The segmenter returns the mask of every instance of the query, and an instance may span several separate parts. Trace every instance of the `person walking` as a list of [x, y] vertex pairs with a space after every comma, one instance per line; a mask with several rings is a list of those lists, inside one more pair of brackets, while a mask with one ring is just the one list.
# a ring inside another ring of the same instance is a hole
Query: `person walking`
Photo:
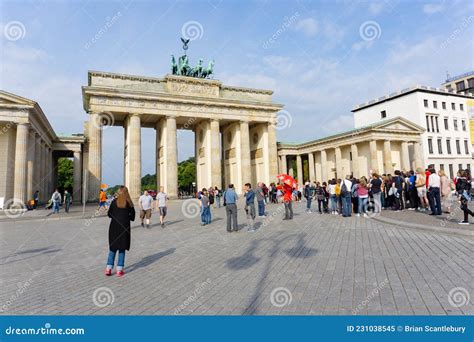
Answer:
[[99, 198], [99, 205], [98, 210], [99, 210], [103, 207], [105, 207], [107, 200], [107, 196], [104, 190], [105, 189], [100, 189]]
[[109, 218], [111, 218], [108, 235], [109, 241], [109, 251], [105, 274], [107, 276], [111, 276], [114, 265], [116, 255], [118, 250], [118, 258], [116, 275], [120, 277], [124, 275], [125, 255], [125, 251], [130, 249], [131, 235], [131, 226], [130, 222], [135, 220], [135, 213], [134, 206], [129, 194], [128, 190], [125, 186], [121, 186], [116, 197], [112, 201], [107, 214]]
[[156, 199], [158, 203], [158, 207], [160, 214], [160, 224], [162, 228], [165, 228], [165, 225], [164, 220], [167, 214], [167, 203], [168, 197], [166, 193], [164, 191], [164, 187], [160, 185], [160, 192], [157, 194]]
[[471, 184], [471, 179], [470, 174], [468, 170], [464, 170], [460, 172], [460, 176], [456, 182], [456, 191], [459, 197], [460, 202], [461, 206], [460, 207], [464, 214], [463, 220], [458, 223], [462, 225], [469, 225], [468, 217], [469, 215], [474, 216], [474, 212], [473, 212], [468, 208], [468, 204], [470, 197], [470, 193], [472, 185]]
[[58, 213], [59, 213], [59, 210], [60, 204], [62, 201], [61, 195], [58, 190], [57, 187], [51, 197], [52, 205], [52, 210], [53, 214]]
[[71, 196], [71, 195], [66, 189], [64, 192], [64, 202], [63, 202], [65, 206], [65, 212], [68, 213], [69, 213], [70, 206], [72, 201]]
[[315, 190], [313, 183], [307, 182], [305, 183], [304, 192], [304, 196], [306, 200], [306, 212], [311, 213], [311, 208], [312, 200], [314, 196]]
[[292, 187], [285, 183], [283, 183], [281, 188], [283, 196], [283, 202], [285, 210], [285, 215], [283, 219], [284, 220], [292, 220], [293, 218], [292, 200], [292, 196], [293, 190], [292, 192]]
[[372, 178], [369, 185], [374, 201], [374, 213], [380, 213], [382, 208], [381, 199], [382, 192], [381, 190], [382, 182], [379, 175], [375, 172], [372, 174]]
[[231, 232], [233, 231], [238, 232], [237, 211], [237, 203], [238, 197], [234, 189], [234, 185], [229, 183], [228, 189], [224, 191], [223, 197], [224, 199], [224, 206], [226, 207], [227, 225], [227, 232]]
[[245, 210], [247, 217], [248, 224], [248, 228], [247, 231], [250, 232], [255, 232], [255, 224], [254, 226], [256, 214], [255, 213], [255, 196], [256, 198], [255, 192], [251, 189], [251, 185], [250, 183], [246, 183], [244, 188], [245, 204]]
[[428, 182], [429, 184], [429, 195], [428, 197], [430, 205], [431, 213], [430, 215], [442, 215], [440, 188], [441, 184], [440, 177], [436, 172], [434, 168], [429, 169], [430, 173]]
[[209, 196], [209, 192], [204, 188], [203, 187], [200, 200], [201, 214], [201, 225], [206, 225], [211, 223], [211, 214], [210, 207], [211, 205]]
[[352, 183], [350, 179], [351, 177], [350, 175], [346, 175], [345, 179], [341, 180], [340, 185], [340, 195], [342, 203], [342, 213], [343, 217], [350, 217], [352, 212], [351, 207], [351, 201], [352, 195], [351, 191], [352, 187]]
[[258, 215], [259, 217], [266, 216], [265, 211], [265, 197], [266, 199], [263, 183], [261, 182], [259, 182], [255, 191], [258, 207]]
[[146, 227], [150, 229], [150, 223], [152, 212], [152, 205], [153, 199], [151, 195], [150, 196], [147, 190], [144, 191], [144, 192], [139, 198], [140, 217], [141, 221], [141, 227], [145, 227], [144, 220], [146, 220]]

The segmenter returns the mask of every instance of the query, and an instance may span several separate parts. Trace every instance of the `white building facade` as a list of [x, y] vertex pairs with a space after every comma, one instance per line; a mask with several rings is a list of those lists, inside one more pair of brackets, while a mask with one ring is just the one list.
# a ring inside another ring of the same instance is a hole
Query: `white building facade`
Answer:
[[360, 128], [374, 123], [378, 121], [398, 117], [402, 117], [426, 129], [421, 137], [423, 158], [424, 165], [419, 165], [425, 168], [432, 164], [436, 170], [443, 168], [450, 177], [454, 177], [459, 169], [472, 169], [473, 159], [471, 155], [471, 144], [469, 126], [468, 102], [473, 100], [473, 96], [453, 93], [443, 89], [421, 86], [415, 86], [356, 106], [353, 110], [355, 129]]

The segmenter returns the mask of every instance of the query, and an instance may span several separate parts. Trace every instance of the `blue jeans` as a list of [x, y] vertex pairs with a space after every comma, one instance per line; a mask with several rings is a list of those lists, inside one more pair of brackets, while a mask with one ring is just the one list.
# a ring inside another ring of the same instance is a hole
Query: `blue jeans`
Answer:
[[219, 208], [220, 208], [221, 204], [220, 206], [220, 196], [217, 196], [215, 197], [216, 201], [216, 207]]
[[211, 222], [211, 214], [210, 207], [203, 207], [201, 213], [201, 222], [204, 224], [210, 224]]
[[359, 196], [358, 209], [358, 213], [361, 214], [367, 214], [368, 201], [368, 197], [364, 198], [360, 198]]
[[337, 209], [337, 198], [335, 194], [331, 194], [330, 197], [330, 210], [332, 211], [336, 211]]
[[352, 211], [351, 208], [351, 203], [352, 205], [351, 198], [351, 194], [350, 192], [345, 195], [342, 195], [342, 212], [343, 216], [351, 216]]
[[59, 202], [53, 201], [53, 213], [59, 213]]
[[[117, 270], [122, 270], [124, 266], [125, 258], [125, 250], [119, 250], [117, 266]], [[117, 251], [115, 251], [109, 250], [107, 265], [108, 268], [113, 268], [116, 254]]]
[[312, 199], [312, 197], [307, 197], [307, 203], [306, 207], [307, 209], [311, 209]]
[[428, 195], [429, 202], [431, 211], [433, 215], [441, 215], [442, 213], [441, 207], [440, 188], [438, 187], [430, 187], [430, 189]]
[[261, 201], [257, 201], [258, 205], [258, 215], [260, 216], [264, 216], [265, 214], [265, 201], [263, 200], [259, 200]]

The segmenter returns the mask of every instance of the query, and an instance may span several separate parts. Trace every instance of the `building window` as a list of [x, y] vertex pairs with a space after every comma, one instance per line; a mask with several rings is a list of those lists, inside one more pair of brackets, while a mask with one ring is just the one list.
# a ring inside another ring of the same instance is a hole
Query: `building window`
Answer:
[[444, 153], [442, 151], [442, 139], [438, 139], [437, 141], [438, 147], [438, 153], [440, 154]]
[[438, 117], [435, 117], [436, 128], [436, 132], [439, 132]]
[[457, 154], [461, 154], [460, 142], [461, 141], [457, 139], [456, 142], [456, 150]]
[[466, 124], [465, 120], [463, 120], [461, 121], [462, 125], [462, 130], [465, 131], [466, 131]]
[[464, 105], [462, 104], [458, 105], [460, 106], [460, 110], [463, 111], [464, 111]]
[[433, 116], [430, 117], [431, 121], [431, 131], [433, 132], [435, 131], [434, 118]]
[[446, 102], [442, 102], [442, 109], [445, 110], [446, 110]]
[[451, 103], [451, 106], [452, 110], [456, 110], [455, 107], [455, 103]]
[[468, 170], [471, 171], [471, 168], [469, 163], [466, 165]]
[[428, 145], [429, 153], [432, 154], [433, 154], [433, 147], [432, 140], [430, 137], [428, 140]]
[[461, 81], [456, 83], [456, 88], [457, 92], [460, 92], [465, 90], [465, 85], [464, 81]]
[[468, 78], [468, 88], [474, 88], [474, 78], [470, 78], [469, 80]]
[[426, 121], [427, 131], [430, 132], [430, 131], [429, 116], [426, 116]]
[[464, 142], [465, 154], [469, 154], [469, 147], [468, 140], [464, 140]]
[[384, 110], [385, 111], [381, 111], [380, 115], [381, 113], [381, 119], [387, 118], [386, 117], [386, 111]]
[[459, 172], [460, 171], [463, 170], [462, 164], [458, 164], [459, 169], [458, 167]]
[[440, 170], [444, 170], [444, 164], [440, 164]]
[[448, 118], [444, 118], [444, 126], [445, 130], [448, 130], [449, 129]]
[[454, 119], [453, 122], [455, 132], [456, 131], [458, 130], [458, 124], [457, 119]]
[[428, 108], [428, 100], [426, 99], [424, 99], [424, 107]]
[[437, 108], [437, 101], [433, 101], [433, 106], [436, 110]]
[[451, 150], [450, 139], [446, 139], [447, 154], [451, 154]]
[[449, 170], [450, 178], [454, 178], [454, 176], [453, 165], [451, 164], [449, 164]]

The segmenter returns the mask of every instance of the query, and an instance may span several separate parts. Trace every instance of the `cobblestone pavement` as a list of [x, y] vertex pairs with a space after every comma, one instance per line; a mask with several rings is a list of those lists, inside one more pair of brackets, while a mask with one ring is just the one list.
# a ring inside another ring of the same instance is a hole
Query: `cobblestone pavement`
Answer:
[[473, 257], [471, 237], [408, 229], [366, 218], [305, 213], [303, 205], [296, 205], [294, 221], [282, 221], [282, 206], [268, 205], [268, 217], [257, 219], [258, 230], [254, 233], [247, 233], [243, 208], [239, 210], [239, 233], [227, 233], [225, 227], [225, 212], [223, 208], [213, 210], [213, 224], [200, 227], [198, 217], [190, 218], [196, 208], [190, 205], [183, 216], [183, 202], [177, 201], [170, 205], [168, 223], [165, 229], [158, 227], [156, 214], [151, 229], [141, 228], [135, 221], [132, 231], [132, 246], [126, 257], [126, 275], [121, 278], [103, 276], [107, 252], [108, 218], [73, 218], [66, 220], [0, 221], [0, 312], [5, 315], [24, 314], [130, 315], [134, 314], [273, 315], [323, 315], [357, 314], [362, 315], [465, 315], [474, 313], [471, 295], [473, 291]]

